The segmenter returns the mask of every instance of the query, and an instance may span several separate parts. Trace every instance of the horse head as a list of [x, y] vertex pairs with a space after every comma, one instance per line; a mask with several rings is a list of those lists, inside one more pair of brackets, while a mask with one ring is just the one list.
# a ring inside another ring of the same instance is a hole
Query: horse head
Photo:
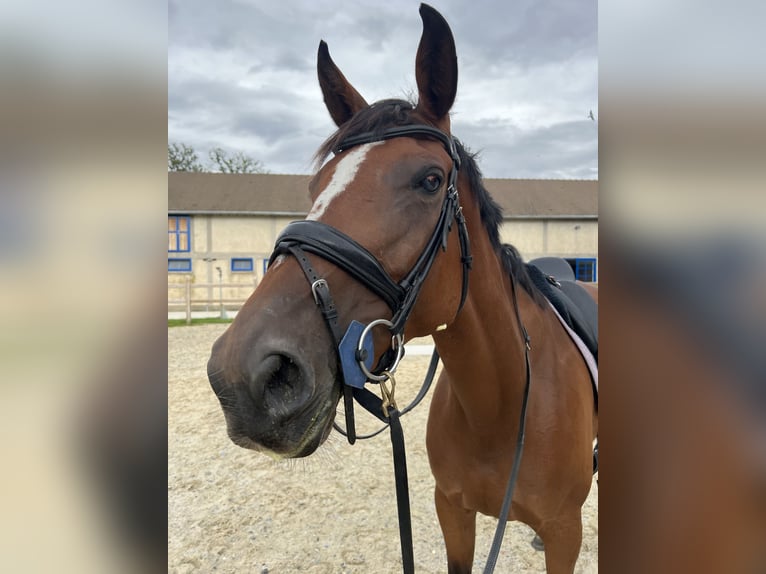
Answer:
[[[405, 339], [424, 335], [453, 320], [466, 293], [459, 277], [467, 274], [460, 256], [468, 240], [453, 230], [465, 231], [457, 196], [456, 178], [459, 161], [450, 132], [449, 111], [454, 101], [457, 87], [457, 57], [452, 33], [443, 17], [431, 7], [420, 5], [423, 31], [416, 57], [417, 104], [395, 99], [368, 104], [332, 61], [326, 42], [319, 43], [318, 74], [325, 104], [338, 129], [317, 152], [318, 161], [326, 160], [310, 182], [309, 191], [313, 204], [305, 224], [289, 227], [278, 243], [267, 273], [225, 333], [214, 343], [207, 373], [225, 414], [229, 436], [236, 444], [281, 457], [299, 457], [311, 454], [329, 435], [343, 387], [336, 340], [326, 314], [333, 313], [338, 332], [344, 333], [353, 319], [365, 325], [376, 319], [389, 319]], [[374, 349], [372, 364], [384, 362], [393, 342], [385, 327], [372, 330]], [[332, 309], [318, 308], [325, 288], [331, 293]]]

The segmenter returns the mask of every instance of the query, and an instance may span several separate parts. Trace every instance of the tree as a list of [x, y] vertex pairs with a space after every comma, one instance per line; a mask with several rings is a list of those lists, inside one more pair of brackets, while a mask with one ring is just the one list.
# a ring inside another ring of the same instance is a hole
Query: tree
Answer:
[[174, 143], [168, 143], [168, 171], [179, 172], [201, 172], [205, 170], [200, 163], [197, 153], [192, 147], [182, 143]]
[[268, 173], [261, 162], [246, 155], [242, 151], [231, 154], [219, 147], [213, 148], [209, 153], [210, 161], [206, 167], [201, 164], [197, 153], [192, 146], [182, 143], [168, 143], [168, 171], [179, 172], [209, 172], [232, 173]]
[[214, 148], [210, 150], [209, 155], [213, 168], [222, 173], [268, 173], [261, 162], [246, 155], [240, 151], [230, 155], [223, 148]]

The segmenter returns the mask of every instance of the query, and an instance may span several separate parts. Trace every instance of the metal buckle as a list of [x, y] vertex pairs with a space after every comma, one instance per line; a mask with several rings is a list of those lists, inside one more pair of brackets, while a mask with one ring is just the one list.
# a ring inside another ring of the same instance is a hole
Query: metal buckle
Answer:
[[318, 279], [312, 283], [311, 288], [312, 294], [316, 305], [320, 305], [317, 291], [317, 287], [324, 286], [329, 292], [329, 287], [325, 279]]
[[561, 288], [561, 284], [554, 276], [550, 275], [545, 275], [546, 280], [551, 284], [559, 288]]
[[[396, 369], [403, 355], [404, 349], [403, 338], [400, 332], [391, 337], [391, 346], [397, 353], [392, 365], [383, 371], [381, 375], [376, 375], [369, 371], [364, 362], [357, 359], [360, 368], [365, 375], [369, 380], [379, 382], [387, 380]], [[357, 346], [357, 356], [361, 356], [360, 354], [363, 348], [363, 342], [369, 333], [375, 326], [384, 325], [390, 329], [394, 326], [392, 322], [384, 319], [378, 319], [368, 324], [361, 333]]]

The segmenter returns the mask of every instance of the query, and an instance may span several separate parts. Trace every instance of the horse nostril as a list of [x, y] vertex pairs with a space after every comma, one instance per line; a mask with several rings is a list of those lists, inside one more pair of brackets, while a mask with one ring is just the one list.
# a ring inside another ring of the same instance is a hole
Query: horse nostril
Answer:
[[310, 389], [299, 365], [290, 357], [280, 354], [273, 354], [267, 356], [258, 366], [249, 385], [250, 394], [256, 404], [265, 403], [266, 407], [277, 408], [284, 408], [297, 403], [302, 404], [310, 397]]

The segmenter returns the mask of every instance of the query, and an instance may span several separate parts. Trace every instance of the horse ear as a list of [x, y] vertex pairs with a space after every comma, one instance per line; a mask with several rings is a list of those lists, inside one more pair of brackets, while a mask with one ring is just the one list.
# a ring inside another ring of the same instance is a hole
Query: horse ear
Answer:
[[417, 109], [438, 124], [448, 120], [448, 113], [454, 101], [457, 89], [457, 79], [458, 75], [456, 49], [453, 36], [449, 26], [443, 16], [433, 8], [422, 3], [419, 10], [423, 24], [423, 31], [416, 57], [416, 78], [419, 94]]
[[339, 127], [351, 118], [355, 113], [369, 106], [364, 99], [352, 86], [334, 63], [330, 56], [327, 44], [322, 40], [319, 45], [317, 64], [318, 77], [326, 106], [333, 120]]

